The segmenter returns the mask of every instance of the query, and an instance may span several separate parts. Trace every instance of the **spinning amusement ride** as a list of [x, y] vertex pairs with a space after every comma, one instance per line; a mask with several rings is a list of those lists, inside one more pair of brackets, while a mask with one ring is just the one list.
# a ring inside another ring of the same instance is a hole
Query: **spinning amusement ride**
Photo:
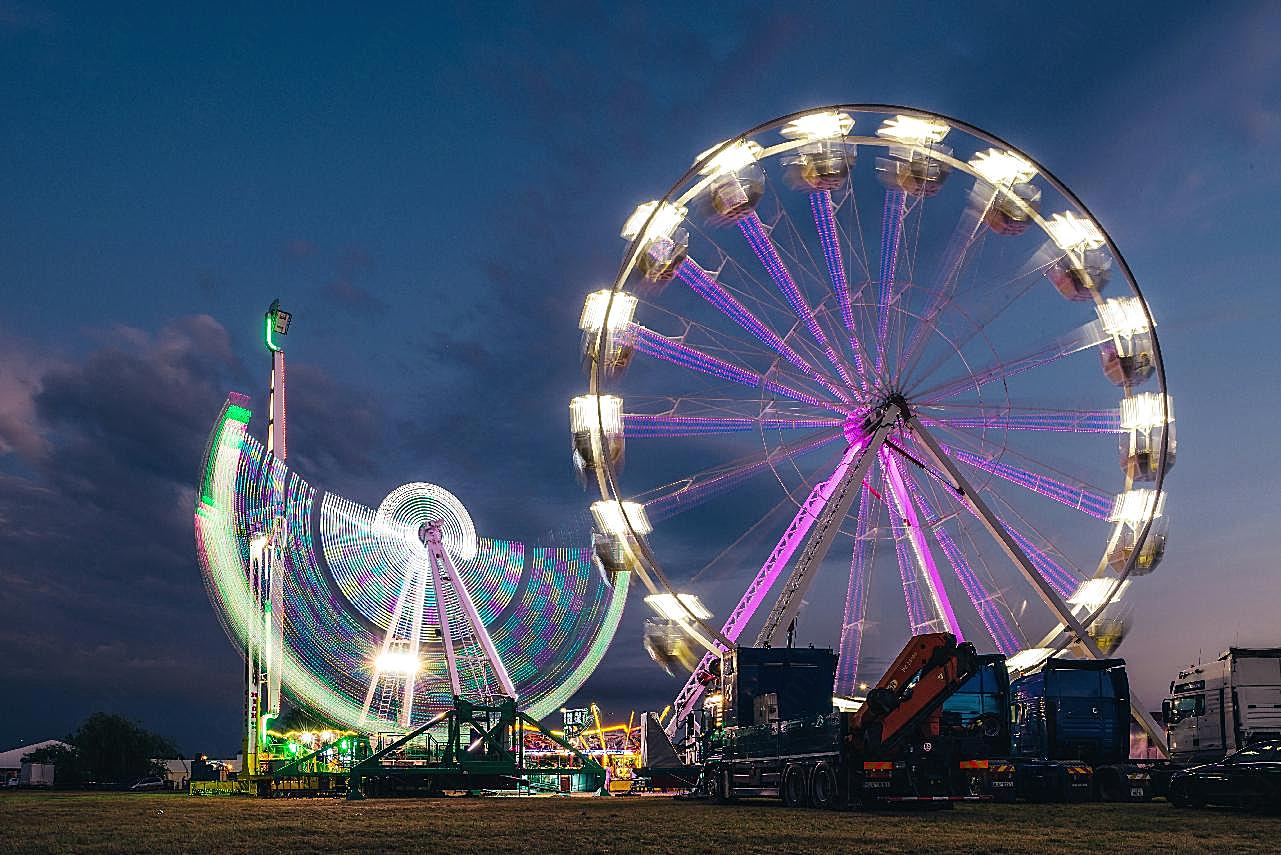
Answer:
[[594, 670], [618, 627], [629, 577], [604, 578], [587, 548], [552, 548], [479, 536], [467, 510], [451, 492], [430, 483], [406, 483], [372, 509], [311, 485], [287, 464], [285, 357], [280, 342], [291, 320], [276, 302], [265, 316], [265, 342], [273, 360], [265, 445], [249, 434], [250, 400], [242, 394], [230, 394], [209, 438], [194, 519], [197, 549], [208, 593], [228, 634], [246, 657], [245, 741], [248, 770], [283, 741], [270, 730], [285, 697], [329, 723], [365, 734], [405, 733], [453, 709], [457, 696], [485, 704], [516, 697], [527, 716], [538, 719], [559, 708]]
[[510, 703], [535, 720], [560, 707], [595, 669], [616, 631], [633, 574], [647, 591], [646, 647], [669, 671], [682, 664], [690, 676], [673, 703], [669, 732], [700, 704], [721, 654], [739, 642], [768, 646], [801, 640], [840, 648], [835, 701], [857, 703], [861, 678], [879, 673], [909, 635], [943, 631], [1008, 656], [1011, 670], [1028, 669], [1056, 652], [1102, 658], [1121, 643], [1131, 591], [1160, 563], [1166, 542], [1163, 481], [1175, 455], [1173, 416], [1151, 312], [1122, 256], [1080, 200], [1030, 157], [975, 127], [926, 112], [885, 106], [840, 106], [771, 120], [705, 152], [662, 198], [640, 205], [622, 228], [629, 247], [612, 287], [588, 295], [579, 320], [590, 386], [570, 404], [574, 462], [585, 486], [597, 493], [592, 540], [579, 548], [550, 548], [479, 536], [464, 504], [442, 486], [404, 484], [374, 509], [311, 485], [287, 461], [284, 336], [291, 318], [273, 303], [263, 335], [273, 362], [265, 445], [249, 434], [250, 399], [230, 394], [211, 434], [196, 504], [196, 541], [205, 582], [225, 628], [246, 659], [246, 755], [251, 775], [285, 697], [332, 723], [365, 734], [422, 732], [462, 698], [478, 703]]
[[[640, 205], [621, 230], [629, 248], [612, 287], [587, 296], [580, 323], [590, 374], [589, 392], [570, 403], [575, 464], [597, 491], [598, 552], [612, 572], [633, 571], [651, 593], [647, 644], [657, 660], [693, 666], [668, 728], [697, 706], [721, 653], [736, 643], [789, 644], [808, 599], [800, 638], [839, 648], [836, 700], [856, 699], [862, 674], [875, 676], [910, 634], [945, 631], [1006, 655], [1014, 672], [1061, 652], [1099, 658], [1115, 649], [1124, 633], [1129, 589], [1159, 564], [1165, 547], [1164, 478], [1174, 459], [1173, 415], [1151, 313], [1123, 257], [1080, 200], [1033, 159], [978, 128], [923, 111], [881, 106], [840, 106], [771, 120], [703, 153], [662, 198]], [[724, 597], [725, 618], [715, 622], [701, 598], [671, 582]]]

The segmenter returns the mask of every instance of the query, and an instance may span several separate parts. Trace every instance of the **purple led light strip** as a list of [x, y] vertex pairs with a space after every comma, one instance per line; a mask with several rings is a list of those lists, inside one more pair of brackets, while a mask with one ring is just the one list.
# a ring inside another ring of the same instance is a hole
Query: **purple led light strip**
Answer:
[[1085, 433], [1121, 433], [1120, 414], [1118, 410], [1078, 411], [1034, 412], [1025, 414], [1003, 413], [977, 417], [949, 416], [937, 418], [920, 417], [921, 422], [928, 426], [942, 426], [960, 429], [983, 430], [989, 429], [1027, 431]]
[[[866, 441], [860, 440], [849, 447], [829, 478], [815, 485], [779, 541], [723, 625], [722, 634], [735, 643], [793, 556], [797, 548], [805, 541], [811, 527], [822, 513], [833, 492], [857, 458]], [[677, 721], [686, 716], [703, 692], [703, 684], [697, 679], [711, 664], [712, 654], [708, 651], [690, 676], [673, 705]]]
[[902, 228], [906, 205], [906, 194], [898, 190], [887, 190], [883, 209], [882, 232], [880, 251], [881, 264], [880, 271], [880, 296], [878, 309], [877, 342], [875, 373], [880, 375], [883, 369], [889, 322], [889, 308], [893, 298], [893, 289], [897, 258], [901, 242]]
[[956, 459], [1064, 505], [1080, 511], [1094, 518], [1106, 521], [1110, 517], [1114, 502], [1113, 497], [1105, 496], [1082, 487], [1076, 487], [1050, 477], [1007, 464], [1001, 463], [967, 451], [942, 446], [945, 451]]
[[899, 511], [904, 519], [906, 531], [919, 565], [923, 569], [935, 606], [935, 611], [958, 641], [964, 640], [961, 630], [927, 541], [909, 491], [897, 461], [887, 448], [882, 448], [880, 457], [882, 468]]
[[813, 368], [811, 364], [768, 327], [698, 265], [687, 258], [677, 267], [677, 276], [713, 306], [799, 369], [808, 377], [831, 392], [846, 403], [854, 402], [848, 392], [832, 382]]
[[794, 430], [832, 428], [842, 425], [843, 420], [834, 418], [770, 418], [706, 417], [636, 414], [623, 414], [624, 436], [631, 437], [687, 436], [755, 431], [759, 428], [770, 430]]
[[823, 350], [826, 357], [846, 385], [853, 388], [853, 383], [845, 366], [834, 350], [787, 268], [780, 257], [757, 214], [754, 212], [738, 221], [740, 230], [758, 258], [778, 287], [798, 318], [805, 325], [811, 336]]
[[837, 695], [852, 697], [856, 688], [866, 607], [867, 574], [870, 543], [868, 539], [871, 514], [871, 492], [865, 485], [860, 496], [859, 505], [839, 650], [838, 665], [834, 689]]
[[1005, 379], [1055, 362], [1098, 343], [1097, 336], [1092, 332], [1093, 324], [1087, 324], [1068, 335], [1057, 339], [1033, 352], [1003, 363], [999, 363], [918, 393], [913, 394], [914, 399], [924, 403], [945, 401], [959, 393], [977, 389], [992, 382]]
[[629, 324], [628, 334], [632, 344], [639, 351], [694, 370], [753, 388], [762, 387], [766, 390], [790, 399], [843, 413], [844, 409], [839, 405], [826, 401], [772, 380], [765, 380], [758, 374], [669, 339], [640, 325]]
[[1022, 647], [997, 607], [993, 598], [987, 591], [973, 570], [963, 552], [959, 549], [942, 522], [936, 515], [914, 479], [906, 472], [904, 476], [911, 493], [953, 568], [957, 577], [997, 648], [1004, 655], [1012, 655]]
[[829, 191], [824, 190], [810, 194], [811, 208], [831, 281], [838, 300], [842, 321], [850, 335], [851, 347], [855, 371], [861, 385], [865, 386], [865, 369], [861, 359], [859, 343], [854, 335], [854, 320], [849, 289], [834, 216], [834, 208]]
[[[1075, 591], [1079, 581], [1074, 575], [1053, 561], [1034, 545], [1017, 529], [1000, 517], [996, 517], [996, 521], [1018, 544], [1034, 567], [1042, 577], [1061, 597], [1066, 598]], [[984, 520], [970, 504], [955, 494], [955, 488], [948, 479], [932, 469], [927, 469], [930, 475], [944, 484], [949, 494], [963, 507], [982, 524]]]

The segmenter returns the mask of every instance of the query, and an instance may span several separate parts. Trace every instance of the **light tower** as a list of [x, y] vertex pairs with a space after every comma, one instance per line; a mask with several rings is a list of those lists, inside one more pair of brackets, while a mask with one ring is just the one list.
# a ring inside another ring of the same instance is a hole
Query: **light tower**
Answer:
[[[259, 754], [264, 744], [267, 721], [279, 715], [281, 700], [281, 663], [284, 624], [283, 601], [283, 552], [288, 537], [283, 497], [271, 510], [270, 518], [251, 540], [247, 576], [253, 599], [246, 644], [245, 769], [250, 776], [260, 772]], [[273, 472], [278, 468], [283, 472], [286, 452], [285, 358], [278, 338], [288, 333], [292, 315], [282, 310], [277, 298], [267, 310], [264, 320], [264, 342], [272, 361], [269, 395], [266, 447]], [[274, 481], [283, 484], [283, 477]]]

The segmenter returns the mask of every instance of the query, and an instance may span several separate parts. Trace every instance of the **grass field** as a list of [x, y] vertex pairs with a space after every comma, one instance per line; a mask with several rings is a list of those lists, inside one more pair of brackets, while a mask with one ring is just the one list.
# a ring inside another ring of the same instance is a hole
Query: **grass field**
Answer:
[[1234, 811], [1180, 811], [1162, 802], [1143, 805], [963, 805], [953, 811], [930, 813], [835, 813], [790, 810], [768, 803], [721, 806], [656, 798], [403, 799], [356, 802], [297, 799], [200, 798], [160, 794], [18, 793], [0, 794], [0, 851], [75, 852], [215, 851], [221, 853], [268, 851], [291, 852], [417, 851], [439, 853], [723, 853], [966, 852], [1160, 852], [1276, 853], [1281, 846], [1281, 818], [1255, 816]]

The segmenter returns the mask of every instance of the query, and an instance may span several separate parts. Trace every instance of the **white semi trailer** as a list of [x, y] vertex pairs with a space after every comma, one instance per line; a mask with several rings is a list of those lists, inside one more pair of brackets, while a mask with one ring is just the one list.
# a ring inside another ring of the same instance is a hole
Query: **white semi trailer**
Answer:
[[1218, 760], [1258, 739], [1281, 738], [1281, 648], [1251, 648], [1231, 647], [1212, 662], [1194, 665], [1180, 671], [1177, 680], [1170, 683], [1170, 695], [1163, 704], [1170, 758], [1175, 765], [1187, 765]]

